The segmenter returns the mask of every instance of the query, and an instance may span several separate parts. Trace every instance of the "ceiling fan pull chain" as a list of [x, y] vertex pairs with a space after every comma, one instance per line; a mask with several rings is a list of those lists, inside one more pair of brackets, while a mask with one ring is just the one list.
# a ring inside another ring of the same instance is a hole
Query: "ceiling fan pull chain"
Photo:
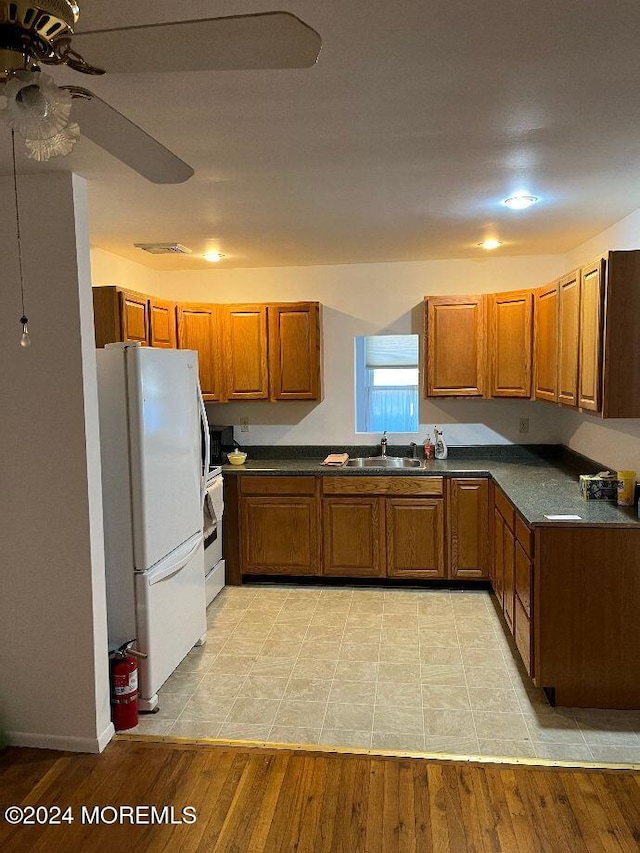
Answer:
[[27, 348], [31, 346], [31, 340], [28, 328], [28, 319], [25, 312], [24, 279], [23, 270], [23, 262], [21, 238], [21, 230], [18, 191], [15, 143], [15, 131], [11, 128], [12, 156], [15, 205], [16, 215], [16, 224], [20, 290], [22, 313], [19, 321], [22, 326], [22, 334], [20, 340], [20, 347]]

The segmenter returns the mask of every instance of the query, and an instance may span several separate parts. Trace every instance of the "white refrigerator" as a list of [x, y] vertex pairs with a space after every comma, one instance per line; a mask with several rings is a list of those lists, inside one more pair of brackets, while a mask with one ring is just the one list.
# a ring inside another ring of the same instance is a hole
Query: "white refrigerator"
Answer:
[[210, 436], [199, 386], [197, 353], [193, 351], [154, 349], [134, 344], [113, 344], [97, 351], [109, 643], [111, 649], [136, 637], [138, 649], [148, 657], [139, 661], [140, 710], [153, 710], [158, 704], [157, 691], [194, 645], [206, 642], [206, 617], [203, 545], [203, 497], [209, 461], [202, 449], [203, 437]]

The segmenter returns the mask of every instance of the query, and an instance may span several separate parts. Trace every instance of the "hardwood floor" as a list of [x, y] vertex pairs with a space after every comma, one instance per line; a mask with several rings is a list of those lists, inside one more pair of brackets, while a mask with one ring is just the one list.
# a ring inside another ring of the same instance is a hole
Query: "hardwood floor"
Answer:
[[[0, 850], [13, 852], [34, 851], [81, 853], [128, 850], [145, 851], [313, 851], [388, 853], [392, 851], [505, 851], [512, 853], [575, 851], [637, 851], [640, 844], [640, 774], [623, 771], [597, 771], [487, 765], [231, 747], [115, 741], [101, 757], [12, 748], [0, 754], [0, 811], [13, 804], [71, 806], [76, 821], [72, 825], [9, 827], [0, 817]], [[80, 825], [80, 806], [140, 805], [174, 806], [179, 817], [184, 806], [195, 806], [198, 821], [191, 825]]]

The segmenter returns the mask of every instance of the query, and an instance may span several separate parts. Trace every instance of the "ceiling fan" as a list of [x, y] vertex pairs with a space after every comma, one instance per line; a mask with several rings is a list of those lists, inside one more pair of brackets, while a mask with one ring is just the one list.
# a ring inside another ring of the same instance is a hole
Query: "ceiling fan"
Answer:
[[[194, 175], [193, 169], [168, 149], [88, 89], [78, 86], [57, 86], [51, 77], [41, 72], [40, 65], [64, 65], [86, 75], [104, 75], [105, 69], [117, 73], [308, 68], [316, 63], [322, 43], [318, 33], [294, 15], [286, 12], [272, 12], [109, 29], [73, 34], [80, 12], [78, 3], [68, 0], [0, 0], [0, 114], [13, 130], [26, 138], [27, 156], [42, 160], [69, 153], [81, 133], [154, 183], [182, 183]], [[70, 120], [72, 102], [79, 124]], [[85, 60], [84, 53], [97, 65]]]

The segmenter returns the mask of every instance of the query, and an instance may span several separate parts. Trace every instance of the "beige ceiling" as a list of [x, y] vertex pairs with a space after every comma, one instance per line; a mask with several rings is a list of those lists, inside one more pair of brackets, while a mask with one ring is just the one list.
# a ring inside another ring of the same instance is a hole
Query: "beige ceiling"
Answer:
[[[91, 79], [57, 70], [57, 79], [85, 84], [156, 137], [194, 167], [196, 174], [187, 184], [167, 187], [150, 184], [85, 139], [71, 156], [52, 167], [72, 169], [89, 178], [92, 242], [97, 246], [160, 269], [194, 269], [208, 266], [198, 255], [210, 247], [225, 253], [224, 267], [253, 267], [473, 257], [482, 252], [474, 245], [488, 234], [504, 241], [501, 254], [563, 253], [640, 206], [640, 4], [635, 0], [494, 0], [482, 3], [463, 0], [194, 0], [112, 1], [80, 0], [82, 30], [279, 9], [295, 13], [322, 34], [324, 44], [317, 66], [304, 70], [118, 75]], [[153, 258], [132, 247], [134, 243], [175, 241], [191, 246], [195, 256]], [[508, 211], [499, 201], [519, 189], [541, 196], [541, 203], [527, 213]], [[8, 133], [0, 128], [0, 169], [8, 170]], [[22, 161], [23, 171], [52, 168]]]

